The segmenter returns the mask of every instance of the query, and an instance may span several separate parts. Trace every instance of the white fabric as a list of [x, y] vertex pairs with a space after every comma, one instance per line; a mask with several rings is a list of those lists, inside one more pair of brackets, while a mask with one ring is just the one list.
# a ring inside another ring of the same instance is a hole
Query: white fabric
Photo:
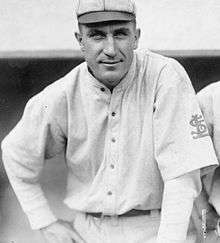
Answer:
[[[84, 212], [102, 212], [109, 215], [122, 214], [132, 209], [156, 209], [161, 208], [163, 189], [163, 181], [167, 181], [197, 169], [213, 165], [217, 163], [211, 140], [207, 132], [204, 121], [199, 121], [192, 118], [201, 115], [194, 91], [187, 75], [182, 66], [173, 59], [165, 57], [149, 52], [139, 52], [134, 53], [134, 58], [127, 76], [116, 86], [112, 92], [92, 76], [88, 71], [86, 63], [81, 64], [60, 80], [50, 85], [28, 102], [21, 120], [17, 125], [2, 142], [3, 159], [9, 178], [23, 209], [27, 215], [32, 227], [36, 229], [45, 226], [45, 222], [53, 222], [55, 218], [50, 210], [39, 184], [39, 175], [44, 165], [45, 159], [50, 158], [61, 152], [65, 151], [66, 164], [68, 168], [67, 189], [67, 194], [64, 202], [72, 209]], [[195, 125], [192, 121], [200, 123]], [[115, 117], [111, 113], [115, 111]], [[203, 127], [202, 131], [199, 126]]]
[[[74, 224], [75, 228], [83, 238], [85, 241], [85, 243], [156, 243], [156, 237], [159, 226], [160, 220], [160, 215], [158, 210], [154, 210], [151, 215], [140, 216], [134, 217], [112, 218], [105, 217], [104, 219], [95, 218], [92, 216], [87, 216], [81, 213], [77, 214]], [[195, 243], [195, 239], [193, 235], [189, 235], [187, 240], [180, 242], [183, 243]], [[181, 241], [164, 241], [160, 241], [160, 243], [178, 243]]]
[[165, 182], [163, 198], [161, 218], [161, 223], [159, 229], [157, 243], [163, 243], [167, 242], [168, 243], [175, 242], [181, 243], [186, 236], [189, 224], [191, 212], [192, 212], [193, 202], [199, 194], [201, 190], [200, 172], [197, 170], [177, 178], [173, 179], [170, 181]]
[[75, 11], [77, 16], [90, 12], [105, 11], [113, 11], [126, 12], [134, 14], [136, 14], [136, 9], [135, 2], [132, 0], [113, 0], [109, 1], [101, 0], [74, 0]]
[[[215, 150], [218, 160], [219, 162], [220, 160], [220, 81], [211, 84], [206, 87], [200, 91], [197, 95], [198, 100], [209, 130], [210, 135], [212, 138]], [[220, 167], [219, 167], [215, 170], [215, 174], [211, 173], [204, 181], [204, 185], [208, 194], [209, 194], [209, 199], [210, 203], [214, 206], [218, 214], [220, 215]]]
[[[193, 218], [198, 231], [198, 238], [202, 234], [201, 221], [202, 214], [202, 210], [207, 210], [208, 213], [213, 213], [209, 217], [209, 222], [207, 227], [213, 228], [216, 222], [216, 218], [217, 216], [211, 207], [211, 204], [215, 208], [218, 215], [220, 215], [220, 166], [214, 172], [209, 174], [203, 178], [203, 184], [204, 188], [202, 193], [198, 199], [196, 200], [195, 207], [193, 211]], [[220, 160], [220, 82], [215, 82], [202, 89], [197, 95], [198, 100], [205, 119], [209, 130], [209, 133], [213, 141], [214, 147], [219, 162]], [[214, 231], [210, 231], [206, 233], [206, 238], [205, 242], [210, 243], [218, 243], [220, 238], [216, 235]]]

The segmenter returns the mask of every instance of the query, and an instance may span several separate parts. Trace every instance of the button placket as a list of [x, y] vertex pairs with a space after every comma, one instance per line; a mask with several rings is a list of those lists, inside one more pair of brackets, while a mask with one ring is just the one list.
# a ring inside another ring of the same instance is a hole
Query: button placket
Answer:
[[109, 213], [114, 214], [115, 212], [116, 203], [117, 191], [116, 192], [117, 184], [117, 165], [118, 143], [119, 125], [119, 121], [118, 110], [117, 109], [120, 103], [120, 98], [118, 92], [117, 94], [113, 92], [109, 108], [109, 144], [108, 159], [107, 163], [108, 167], [107, 172], [108, 170], [107, 178], [108, 178], [106, 186], [106, 197], [108, 208], [109, 209], [106, 209]]

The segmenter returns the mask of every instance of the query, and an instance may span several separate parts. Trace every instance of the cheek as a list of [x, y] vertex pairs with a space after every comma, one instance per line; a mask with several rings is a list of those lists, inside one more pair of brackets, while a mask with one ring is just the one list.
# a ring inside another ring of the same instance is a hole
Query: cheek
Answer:
[[86, 43], [88, 44], [84, 45], [84, 55], [85, 59], [91, 62], [95, 62], [96, 59], [99, 54], [99, 48], [96, 46], [92, 44]]
[[134, 50], [132, 45], [128, 45], [127, 48], [124, 49], [124, 54], [127, 58], [127, 60], [128, 62], [131, 58], [132, 60], [133, 54], [133, 50]]
[[84, 52], [84, 56], [86, 60], [90, 62], [95, 59], [95, 53], [92, 47], [89, 47], [88, 45], [86, 46], [85, 47]]
[[124, 55], [128, 56], [132, 56], [133, 54], [134, 48], [135, 50], [134, 45], [134, 41], [132, 40], [127, 40], [126, 42], [122, 43], [121, 43], [120, 47], [121, 51], [125, 54]]

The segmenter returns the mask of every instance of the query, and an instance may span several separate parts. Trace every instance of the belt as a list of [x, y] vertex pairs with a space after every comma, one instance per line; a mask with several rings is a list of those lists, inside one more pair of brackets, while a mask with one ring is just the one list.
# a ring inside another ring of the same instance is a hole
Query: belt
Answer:
[[[115, 217], [113, 216], [120, 217], [131, 217], [145, 215], [150, 215], [152, 210], [141, 210], [133, 209], [123, 214], [119, 215], [106, 215], [100, 212], [86, 212], [86, 215], [92, 216], [96, 218], [109, 217]], [[158, 209], [156, 210], [160, 211], [160, 209]]]

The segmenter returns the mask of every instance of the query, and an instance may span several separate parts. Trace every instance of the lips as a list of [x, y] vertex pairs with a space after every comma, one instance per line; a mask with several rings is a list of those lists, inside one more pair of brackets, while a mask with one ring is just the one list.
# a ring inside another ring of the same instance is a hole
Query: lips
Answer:
[[112, 61], [106, 60], [107, 61], [103, 60], [105, 61], [101, 61], [99, 62], [103, 64], [112, 65], [117, 64], [121, 62], [121, 60], [116, 60]]

